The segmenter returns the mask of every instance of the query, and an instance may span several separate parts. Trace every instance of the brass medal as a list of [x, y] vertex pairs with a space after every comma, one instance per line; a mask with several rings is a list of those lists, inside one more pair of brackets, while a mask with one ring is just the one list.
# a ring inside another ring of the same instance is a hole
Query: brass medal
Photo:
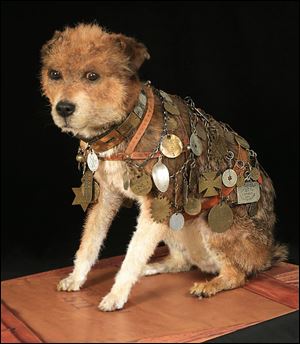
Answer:
[[194, 197], [188, 197], [186, 204], [184, 205], [184, 209], [186, 213], [193, 216], [199, 214], [201, 210], [201, 201], [198, 199]]
[[91, 171], [87, 169], [87, 170], [81, 179], [82, 183], [81, 187], [82, 193], [86, 201], [86, 202], [90, 203], [92, 201], [93, 195], [93, 175], [92, 171]]
[[170, 204], [168, 199], [160, 196], [161, 197], [154, 198], [151, 205], [151, 212], [152, 218], [155, 222], [160, 223], [164, 222], [170, 214]]
[[260, 175], [260, 171], [255, 167], [251, 169], [250, 174], [250, 178], [255, 181], [257, 181], [259, 179]]
[[249, 143], [242, 137], [238, 135], [235, 135], [235, 139], [238, 144], [242, 147], [246, 149], [249, 149], [250, 147]]
[[169, 113], [173, 115], [180, 115], [179, 108], [178, 110], [177, 106], [172, 104], [173, 103], [168, 102], [164, 102], [164, 104], [163, 105], [165, 110]]
[[157, 189], [162, 192], [166, 192], [169, 186], [170, 177], [169, 176], [169, 171], [166, 165], [162, 163], [161, 158], [160, 158], [157, 163], [153, 166], [152, 171], [152, 178]]
[[239, 187], [244, 185], [245, 183], [245, 179], [243, 175], [239, 175], [237, 178], [236, 186]]
[[203, 197], [209, 197], [214, 196], [219, 194], [219, 191], [222, 187], [222, 183], [221, 176], [217, 176], [217, 172], [204, 172], [200, 178], [199, 179], [199, 193], [203, 192], [204, 191]]
[[152, 181], [150, 176], [144, 172], [143, 172], [136, 174], [130, 181], [130, 185], [131, 191], [135, 194], [139, 196], [144, 196], [148, 194], [151, 191], [152, 187]]
[[185, 219], [184, 221], [184, 217], [181, 213], [177, 212], [179, 213], [175, 213], [170, 217], [169, 222], [169, 226], [172, 230], [176, 231], [180, 230], [184, 227]]
[[237, 198], [238, 204], [244, 204], [256, 202], [260, 199], [260, 188], [258, 183], [256, 182], [245, 182], [244, 186], [238, 187], [237, 188]]
[[183, 146], [182, 142], [179, 137], [173, 134], [168, 134], [163, 137], [163, 138], [160, 145], [160, 150], [162, 154], [169, 158], [175, 158], [179, 156], [182, 152], [183, 150]]
[[201, 155], [203, 151], [203, 147], [202, 143], [200, 139], [196, 133], [193, 133], [190, 138], [190, 146], [192, 151], [196, 156], [200, 156]]
[[177, 121], [175, 117], [168, 117], [167, 122], [167, 128], [169, 132], [175, 131], [178, 127], [178, 125]]
[[256, 202], [252, 203], [251, 202], [248, 206], [248, 215], [251, 217], [255, 216], [257, 214], [258, 210], [258, 203]]
[[159, 92], [162, 97], [168, 102], [171, 103], [173, 102], [170, 96], [165, 92], [161, 90]]
[[204, 125], [200, 122], [198, 122], [196, 126], [196, 131], [198, 136], [201, 140], [206, 141], [207, 137], [206, 131]]
[[225, 203], [220, 203], [212, 208], [209, 213], [208, 218], [208, 222], [210, 227], [214, 232], [221, 233], [225, 231], [230, 228], [233, 222], [233, 213], [230, 207]]
[[237, 180], [237, 176], [236, 172], [232, 169], [228, 169], [224, 171], [222, 175], [222, 180], [223, 184], [227, 187], [232, 187], [236, 184]]

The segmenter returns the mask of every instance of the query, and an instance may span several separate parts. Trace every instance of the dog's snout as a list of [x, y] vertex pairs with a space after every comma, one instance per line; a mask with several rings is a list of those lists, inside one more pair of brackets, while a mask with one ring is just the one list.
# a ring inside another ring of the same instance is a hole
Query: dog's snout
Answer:
[[67, 117], [73, 114], [75, 110], [75, 104], [72, 103], [67, 101], [59, 101], [56, 106], [56, 109], [59, 115], [63, 117]]

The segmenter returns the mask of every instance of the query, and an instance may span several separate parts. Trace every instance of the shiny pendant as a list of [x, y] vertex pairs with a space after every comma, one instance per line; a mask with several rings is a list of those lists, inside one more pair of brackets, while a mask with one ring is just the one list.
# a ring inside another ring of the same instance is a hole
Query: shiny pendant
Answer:
[[220, 203], [212, 208], [209, 213], [208, 218], [208, 223], [213, 232], [221, 233], [225, 231], [230, 228], [233, 223], [233, 213], [230, 207], [225, 203]]
[[90, 170], [93, 172], [97, 171], [97, 170], [99, 166], [99, 161], [97, 156], [95, 152], [92, 149], [92, 151], [88, 153], [87, 160], [87, 164]]
[[163, 105], [165, 110], [169, 113], [173, 115], [180, 115], [179, 108], [178, 110], [177, 106], [172, 104], [173, 103], [168, 102], [164, 102], [164, 104]]
[[186, 204], [184, 205], [184, 209], [186, 213], [193, 216], [199, 214], [201, 211], [201, 201], [198, 199], [194, 197], [188, 197]]
[[192, 151], [196, 156], [200, 156], [201, 155], [203, 151], [203, 147], [202, 143], [200, 139], [196, 133], [193, 133], [190, 138], [190, 146]]
[[151, 215], [154, 222], [161, 223], [165, 221], [170, 214], [170, 204], [169, 200], [165, 197], [160, 196], [158, 197], [153, 199], [151, 206]]
[[222, 187], [222, 183], [221, 176], [217, 176], [217, 172], [204, 172], [200, 178], [199, 179], [199, 193], [204, 192], [203, 197], [209, 197], [214, 196], [219, 194], [219, 191]]
[[166, 165], [162, 163], [162, 161], [161, 157], [160, 157], [157, 163], [153, 166], [152, 171], [152, 176], [154, 183], [158, 190], [162, 192], [166, 192], [169, 186], [170, 177], [169, 176], [169, 171]]
[[185, 219], [184, 221], [184, 217], [181, 213], [177, 212], [179, 213], [175, 213], [170, 217], [169, 222], [169, 226], [172, 230], [176, 231], [180, 230], [184, 227]]
[[224, 171], [222, 175], [222, 180], [223, 184], [227, 187], [232, 187], [236, 184], [237, 180], [237, 176], [236, 172], [232, 169], [228, 169]]
[[179, 137], [173, 134], [166, 134], [162, 139], [160, 146], [160, 150], [164, 156], [168, 157], [169, 158], [175, 158], [179, 156], [182, 152], [183, 150], [183, 146], [182, 142]]
[[249, 181], [251, 182], [245, 182], [245, 183], [242, 187], [237, 187], [237, 198], [238, 204], [244, 204], [256, 202], [260, 199], [260, 188], [258, 183], [257, 182], [253, 182]]
[[131, 191], [135, 194], [139, 196], [144, 196], [148, 194], [151, 191], [152, 187], [152, 181], [150, 176], [144, 172], [141, 172], [134, 176], [130, 181], [130, 185]]

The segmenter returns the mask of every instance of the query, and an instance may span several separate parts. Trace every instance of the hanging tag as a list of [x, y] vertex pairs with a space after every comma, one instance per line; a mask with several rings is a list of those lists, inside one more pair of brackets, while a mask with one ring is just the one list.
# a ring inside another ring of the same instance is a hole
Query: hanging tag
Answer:
[[169, 222], [169, 226], [172, 230], [176, 231], [180, 230], [184, 227], [185, 219], [184, 221], [184, 217], [181, 213], [177, 212], [179, 213], [175, 213], [170, 217]]
[[237, 198], [238, 204], [242, 204], [251, 203], [257, 202], [260, 198], [260, 188], [258, 183], [256, 182], [245, 182], [244, 186], [237, 187]]
[[99, 166], [99, 161], [97, 156], [93, 149], [92, 151], [88, 153], [87, 160], [87, 164], [90, 170], [93, 172], [97, 171], [97, 170]]

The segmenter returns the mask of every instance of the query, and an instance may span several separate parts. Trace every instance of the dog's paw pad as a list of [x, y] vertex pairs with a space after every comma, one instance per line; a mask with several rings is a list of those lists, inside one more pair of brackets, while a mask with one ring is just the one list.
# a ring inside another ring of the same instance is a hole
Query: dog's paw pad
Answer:
[[63, 279], [58, 283], [57, 288], [58, 291], [69, 291], [67, 292], [74, 291], [79, 291], [82, 283], [79, 281], [74, 279], [72, 276], [68, 276], [68, 277]]
[[106, 312], [118, 310], [122, 309], [124, 305], [126, 302], [126, 300], [123, 300], [115, 294], [111, 292], [105, 296], [100, 303], [98, 307], [101, 311], [105, 311]]
[[208, 282], [206, 283], [194, 283], [193, 287], [190, 290], [190, 294], [194, 295], [199, 297], [199, 299], [206, 298], [210, 297], [216, 294], [217, 290], [214, 288], [215, 287]]

